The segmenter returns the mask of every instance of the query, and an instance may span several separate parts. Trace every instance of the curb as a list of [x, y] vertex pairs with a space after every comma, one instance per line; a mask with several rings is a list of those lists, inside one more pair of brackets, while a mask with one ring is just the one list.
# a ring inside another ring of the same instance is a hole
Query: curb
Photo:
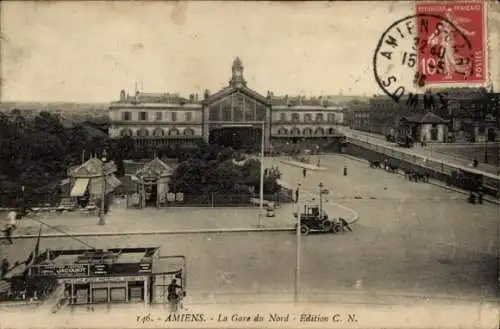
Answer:
[[309, 170], [316, 171], [324, 171], [327, 169], [324, 167], [318, 167], [313, 165], [302, 163], [295, 161], [284, 160], [280, 160], [280, 163], [292, 166], [301, 168], [305, 168]]
[[[130, 235], [134, 236], [141, 235], [162, 235], [185, 234], [206, 234], [229, 233], [262, 232], [282, 232], [295, 231], [295, 227], [284, 227], [280, 228], [246, 228], [224, 229], [225, 228], [217, 229], [210, 229], [188, 230], [157, 231], [131, 232], [90, 232], [74, 233], [68, 232], [68, 234], [55, 233], [41, 234], [41, 237], [49, 238], [66, 237], [81, 237], [104, 236], [117, 236]], [[28, 234], [24, 235], [13, 235], [11, 239], [29, 239], [38, 238], [38, 234]]]

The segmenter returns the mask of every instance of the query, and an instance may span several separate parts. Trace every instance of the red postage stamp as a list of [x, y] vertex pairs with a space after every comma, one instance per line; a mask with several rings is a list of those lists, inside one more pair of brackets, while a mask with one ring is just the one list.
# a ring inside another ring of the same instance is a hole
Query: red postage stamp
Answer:
[[418, 73], [425, 77], [425, 85], [462, 83], [471, 84], [484, 84], [487, 80], [486, 66], [485, 35], [485, 5], [483, 1], [454, 2], [416, 2], [416, 13], [429, 15], [428, 21], [417, 21], [418, 38], [420, 42], [419, 52], [417, 51]]

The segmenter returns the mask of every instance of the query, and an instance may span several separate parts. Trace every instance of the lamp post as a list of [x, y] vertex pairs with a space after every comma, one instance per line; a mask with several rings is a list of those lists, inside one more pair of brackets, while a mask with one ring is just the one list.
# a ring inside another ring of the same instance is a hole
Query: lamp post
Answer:
[[101, 225], [105, 225], [106, 223], [104, 216], [105, 201], [106, 191], [106, 182], [105, 171], [106, 154], [106, 150], [103, 150], [102, 159], [101, 157], [102, 162], [101, 169], [102, 184], [101, 189], [101, 203], [99, 213], [99, 219], [98, 224]]
[[316, 145], [317, 161], [317, 167], [320, 167], [320, 158], [321, 160], [320, 155], [321, 157], [320, 152], [320, 146], [318, 145]]
[[262, 122], [261, 143], [260, 165], [260, 190], [259, 211], [259, 221], [258, 225], [260, 228], [261, 224], [261, 218], [263, 215], [264, 193], [264, 159], [265, 137], [265, 122]]
[[294, 300], [296, 304], [299, 300], [299, 290], [300, 274], [301, 252], [301, 218], [300, 214], [301, 210], [299, 200], [301, 192], [300, 188], [301, 188], [300, 182], [297, 186], [297, 198], [296, 202], [297, 208], [297, 214], [296, 237], [296, 269], [295, 273], [294, 296]]
[[320, 216], [322, 216], [323, 212], [323, 188], [324, 186], [322, 182], [320, 182], [319, 185], [319, 190], [320, 206]]

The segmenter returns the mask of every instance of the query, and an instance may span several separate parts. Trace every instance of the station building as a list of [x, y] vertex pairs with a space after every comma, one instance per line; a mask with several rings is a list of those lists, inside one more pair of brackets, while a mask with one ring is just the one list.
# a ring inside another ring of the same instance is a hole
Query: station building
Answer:
[[186, 276], [186, 264], [183, 256], [161, 256], [158, 246], [137, 248], [117, 248], [104, 250], [100, 249], [48, 250], [37, 256], [33, 264], [27, 268], [27, 276], [34, 279], [51, 278], [57, 280], [59, 295], [56, 299], [66, 299], [69, 305], [83, 305], [105, 303], [139, 303], [150, 304], [167, 302], [167, 287], [174, 278], [185, 290]]
[[215, 93], [205, 90], [203, 97], [193, 94], [186, 98], [172, 93], [155, 94], [136, 91], [135, 95], [128, 95], [123, 89], [120, 94], [120, 99], [111, 103], [109, 109], [111, 124], [109, 131], [110, 137], [130, 136], [139, 144], [159, 145], [200, 140], [211, 143], [223, 144], [237, 148], [253, 145], [260, 149], [260, 142], [263, 133], [267, 150], [276, 144], [300, 140], [332, 140], [342, 135], [342, 129], [345, 124], [344, 116], [346, 110], [334, 103], [327, 97], [303, 97], [275, 96], [272, 92], [262, 95], [248, 87], [244, 75], [244, 68], [240, 59], [236, 57], [231, 68], [231, 78], [228, 85]]

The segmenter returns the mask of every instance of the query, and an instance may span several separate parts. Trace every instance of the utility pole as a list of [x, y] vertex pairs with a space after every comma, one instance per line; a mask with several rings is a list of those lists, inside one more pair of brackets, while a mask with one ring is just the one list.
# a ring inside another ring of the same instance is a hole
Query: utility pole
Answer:
[[259, 217], [259, 221], [258, 225], [260, 228], [261, 224], [261, 218], [263, 215], [264, 193], [264, 170], [265, 172], [264, 163], [264, 159], [265, 155], [264, 151], [265, 145], [265, 122], [262, 122], [261, 143], [260, 165], [260, 188]]
[[101, 204], [99, 214], [99, 219], [98, 224], [101, 225], [105, 225], [106, 223], [104, 216], [105, 201], [106, 193], [106, 179], [105, 170], [106, 154], [106, 150], [103, 150], [101, 170], [102, 178], [102, 184], [101, 189], [102, 187], [101, 196]]

